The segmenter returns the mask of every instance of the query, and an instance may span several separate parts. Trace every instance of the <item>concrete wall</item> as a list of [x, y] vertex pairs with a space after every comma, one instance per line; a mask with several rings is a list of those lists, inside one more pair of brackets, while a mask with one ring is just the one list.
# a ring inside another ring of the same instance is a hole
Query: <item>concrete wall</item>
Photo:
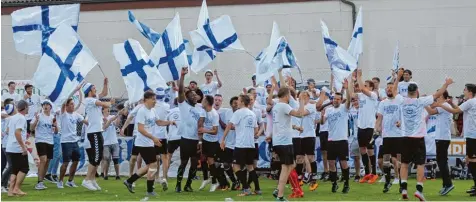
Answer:
[[[359, 6], [363, 6], [364, 40], [364, 52], [360, 62], [366, 78], [378, 76], [383, 80], [389, 75], [395, 43], [399, 40], [401, 64], [406, 68], [412, 69], [414, 73], [414, 80], [421, 84], [421, 91], [428, 93], [432, 92], [440, 86], [446, 76], [454, 77], [457, 83], [450, 88], [450, 94], [461, 94], [465, 83], [476, 83], [476, 0], [353, 0]], [[331, 36], [344, 47], [347, 47], [352, 31], [351, 8], [337, 1], [229, 6], [210, 6], [209, 12], [212, 19], [224, 14], [230, 15], [242, 43], [247, 50], [255, 55], [268, 44], [273, 20], [279, 24], [281, 32], [289, 41], [301, 65], [305, 79], [312, 77], [318, 80], [329, 80], [330, 71], [323, 49], [319, 20], [323, 19], [329, 27]], [[119, 67], [112, 53], [112, 45], [130, 38], [139, 40], [148, 53], [152, 48], [142, 35], [128, 22], [126, 9], [117, 11], [81, 12], [79, 28], [79, 34], [95, 55], [112, 83], [113, 96], [119, 96], [126, 90], [120, 74]], [[254, 71], [253, 58], [245, 53], [234, 52], [232, 53], [220, 53], [209, 69], [219, 69], [221, 79], [225, 82], [221, 92], [228, 97], [241, 91], [243, 87], [250, 85], [250, 78]], [[7, 73], [6, 79], [31, 79], [37, 67], [39, 57], [25, 56], [15, 51], [12, 36], [10, 16], [2, 16], [2, 39], [1, 72], [2, 80]], [[136, 17], [160, 33], [173, 17], [175, 12], [180, 12], [183, 35], [188, 38], [188, 31], [195, 29], [200, 7], [134, 10]], [[95, 68], [87, 75], [87, 80], [101, 87], [103, 77], [99, 69]], [[196, 75], [192, 73], [191, 79], [203, 82], [203, 73]]]

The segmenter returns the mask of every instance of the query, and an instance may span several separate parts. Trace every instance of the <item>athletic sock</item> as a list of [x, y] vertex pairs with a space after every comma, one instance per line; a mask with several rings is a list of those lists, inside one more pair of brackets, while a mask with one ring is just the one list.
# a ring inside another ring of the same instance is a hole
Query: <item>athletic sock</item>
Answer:
[[203, 176], [204, 180], [208, 180], [209, 179], [208, 164], [206, 161], [201, 161], [201, 167], [203, 174]]
[[236, 183], [237, 181], [236, 177], [235, 179], [235, 174], [233, 172], [231, 168], [227, 169], [229, 170], [225, 170], [226, 173], [232, 182], [232, 183]]
[[468, 169], [472, 176], [473, 178], [475, 188], [476, 186], [476, 162], [469, 162], [468, 167]]
[[376, 169], [377, 165], [376, 167], [377, 162], [376, 164], [376, 159], [375, 155], [371, 155], [373, 156], [369, 156], [370, 163], [372, 168], [372, 172], [370, 172], [374, 175], [378, 174], [376, 172]]
[[337, 181], [337, 171], [330, 171], [330, 176], [329, 177], [331, 181], [331, 182], [336, 183]]
[[365, 175], [371, 174], [370, 173], [370, 168], [369, 161], [369, 157], [367, 153], [361, 155], [362, 157], [362, 161], [364, 165]]
[[407, 181], [406, 180], [402, 180], [401, 185], [401, 187], [403, 190], [407, 190]]
[[416, 186], [417, 191], [421, 192], [422, 194], [423, 190], [423, 183], [419, 182], [418, 182]]
[[185, 166], [181, 165], [180, 165], [177, 172], [177, 183], [180, 184], [181, 184], [182, 180], [183, 180], [183, 176], [185, 171], [186, 165]]
[[313, 179], [317, 174], [317, 162], [315, 161], [310, 163], [311, 169], [310, 181], [313, 182], [317, 179]]
[[345, 186], [349, 186], [349, 181], [350, 169], [348, 168], [346, 169], [342, 169], [343, 178], [344, 180], [344, 184]]
[[197, 169], [195, 166], [194, 169], [191, 165], [189, 172], [188, 178], [187, 179], [186, 186], [191, 186], [192, 182], [192, 181], [195, 177], [196, 175]]
[[127, 182], [131, 184], [135, 182], [136, 180], [140, 178], [140, 176], [135, 173], [128, 179], [127, 178]]
[[298, 176], [298, 180], [299, 178], [302, 179], [303, 171], [303, 165], [302, 163], [298, 164], [300, 163], [296, 164], [296, 165], [295, 169]]
[[154, 191], [154, 186], [153, 188], [154, 184], [154, 180], [147, 180], [147, 192], [151, 193], [152, 192]]
[[390, 183], [391, 173], [391, 168], [387, 166], [388, 167], [384, 166], [385, 180], [386, 183]]
[[217, 174], [215, 165], [211, 164], [213, 165], [207, 165], [209, 166], [209, 170], [212, 177], [212, 184], [216, 184], [217, 182]]
[[254, 187], [255, 191], [261, 190], [260, 189], [259, 183], [258, 176], [255, 170], [249, 172], [249, 178], [252, 179], [250, 180], [254, 182]]
[[249, 189], [249, 184], [247, 182], [247, 175], [246, 170], [241, 170], [237, 172], [236, 173], [236, 174], [241, 183], [242, 183], [243, 189]]

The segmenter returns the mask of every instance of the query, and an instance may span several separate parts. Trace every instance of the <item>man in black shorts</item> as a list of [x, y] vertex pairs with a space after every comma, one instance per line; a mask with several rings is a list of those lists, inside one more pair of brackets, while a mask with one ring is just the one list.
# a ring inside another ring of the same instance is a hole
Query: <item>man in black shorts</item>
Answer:
[[[231, 190], [240, 190], [240, 184], [237, 180], [234, 173], [232, 168], [233, 158], [233, 153], [234, 151], [236, 138], [235, 137], [235, 130], [230, 130], [227, 136], [225, 137], [222, 136], [220, 139], [220, 145], [223, 141], [225, 144], [225, 148], [218, 151], [218, 162], [222, 163], [224, 171], [228, 176], [232, 182]], [[220, 114], [220, 126], [223, 130], [222, 129], [223, 133], [232, 117], [234, 112], [238, 110], [238, 98], [239, 97], [235, 96], [230, 99], [230, 105], [231, 109], [227, 109], [223, 117]], [[225, 177], [224, 185], [222, 183], [222, 190], [226, 190], [230, 186], [228, 180], [227, 182]]]
[[170, 110], [167, 116], [166, 120], [171, 121], [173, 121], [177, 123], [177, 127], [169, 127], [168, 130], [168, 146], [167, 151], [168, 155], [168, 159], [171, 160], [174, 152], [179, 148], [180, 144], [181, 135], [179, 131], [181, 118], [180, 120], [180, 112], [178, 106], [177, 100], [175, 97], [174, 101], [174, 105], [175, 107]]
[[[320, 178], [320, 180], [325, 181], [328, 179], [329, 175], [329, 167], [327, 155], [328, 147], [328, 124], [327, 122], [323, 122], [323, 123], [319, 125], [319, 134], [320, 148], [324, 170]], [[325, 110], [327, 107], [331, 107], [331, 101], [327, 93], [329, 90], [325, 87], [322, 88], [318, 101], [316, 105], [316, 109], [321, 112]]]

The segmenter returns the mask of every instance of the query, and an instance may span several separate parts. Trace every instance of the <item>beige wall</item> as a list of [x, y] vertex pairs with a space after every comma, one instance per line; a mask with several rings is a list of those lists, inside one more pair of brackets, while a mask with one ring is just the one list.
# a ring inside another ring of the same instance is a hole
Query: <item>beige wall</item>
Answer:
[[[394, 46], [399, 39], [401, 64], [413, 70], [415, 79], [421, 86], [421, 90], [427, 93], [432, 92], [438, 88], [446, 76], [452, 76], [458, 82], [450, 88], [450, 94], [461, 94], [464, 83], [471, 82], [476, 84], [476, 0], [353, 0], [359, 6], [363, 5], [364, 41], [364, 52], [360, 62], [366, 78], [378, 76], [383, 80], [388, 76], [391, 66]], [[344, 47], [347, 47], [352, 32], [350, 7], [337, 1], [229, 6], [210, 6], [209, 11], [212, 20], [223, 14], [230, 15], [243, 45], [249, 52], [256, 54], [268, 44], [273, 20], [279, 24], [282, 33], [289, 41], [301, 65], [305, 79], [312, 77], [318, 80], [326, 80], [329, 76], [329, 68], [323, 49], [319, 20], [323, 19], [329, 27], [331, 36]], [[148, 53], [153, 48], [128, 20], [126, 10], [97, 12], [81, 12], [79, 30], [80, 35], [95, 55], [112, 83], [113, 96], [119, 96], [126, 90], [120, 74], [119, 67], [112, 53], [112, 45], [130, 38], [139, 40]], [[255, 70], [252, 57], [244, 53], [234, 52], [232, 53], [220, 53], [215, 61], [210, 65], [210, 69], [218, 68], [222, 80], [226, 82], [220, 92], [228, 97], [238, 92], [244, 87], [250, 85], [250, 77]], [[1, 60], [2, 80], [7, 73], [6, 79], [31, 79], [37, 67], [39, 57], [26, 56], [15, 51], [12, 36], [10, 16], [2, 16]], [[136, 17], [161, 33], [176, 11], [180, 13], [183, 33], [188, 38], [188, 31], [195, 29], [200, 7], [184, 8], [150, 9], [134, 10]], [[102, 86], [102, 75], [99, 69], [95, 67], [86, 78], [91, 82]], [[203, 83], [203, 73], [196, 75], [192, 73], [191, 79]]]

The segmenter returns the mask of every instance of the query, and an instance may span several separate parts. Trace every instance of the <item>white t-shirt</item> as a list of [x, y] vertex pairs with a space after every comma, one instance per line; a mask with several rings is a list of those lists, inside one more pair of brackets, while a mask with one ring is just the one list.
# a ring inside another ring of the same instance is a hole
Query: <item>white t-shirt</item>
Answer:
[[131, 112], [130, 112], [129, 116], [133, 116], [133, 119], [130, 121], [134, 124], [133, 135], [134, 137], [138, 135], [139, 134], [138, 129], [138, 127], [136, 117], [139, 110], [141, 108], [145, 105], [142, 104], [138, 104], [140, 105], [135, 106]]
[[40, 102], [41, 102], [40, 96], [36, 94], [32, 94], [30, 98], [25, 99], [25, 100], [28, 104], [29, 110], [28, 109], [28, 114], [25, 115], [27, 121], [28, 120], [32, 120], [34, 117], [36, 112], [38, 112], [38, 110], [41, 104]]
[[403, 102], [404, 98], [404, 97], [400, 95], [396, 95], [394, 99], [386, 99], [380, 102], [378, 109], [378, 114], [381, 114], [383, 118], [382, 119], [382, 136], [383, 138], [390, 137], [402, 137], [402, 129], [396, 126], [396, 122], [401, 122], [401, 106]]
[[267, 93], [265, 88], [260, 86], [255, 87], [253, 86], [250, 86], [246, 87], [246, 89], [247, 91], [252, 88], [255, 89], [255, 90], [257, 94], [256, 103], [257, 103], [261, 105], [266, 105], [266, 103]]
[[194, 107], [189, 104], [185, 101], [183, 102], [178, 104], [180, 111], [180, 115], [182, 122], [180, 126], [180, 131], [182, 135], [182, 138], [193, 140], [198, 140], [198, 120], [203, 117], [205, 117], [205, 113], [203, 109], [199, 107], [196, 106]]
[[[320, 129], [319, 130], [320, 132], [324, 132], [328, 131], [328, 123], [326, 120], [324, 123], [320, 125]], [[324, 101], [322, 105], [324, 106], [325, 105], [331, 102], [328, 98], [327, 100]], [[325, 109], [333, 106], [331, 105], [330, 105], [325, 108], [321, 110], [327, 110]]]
[[179, 108], [175, 107], [176, 108], [171, 109], [168, 114], [166, 118], [167, 121], [175, 121], [176, 125], [177, 126], [170, 125], [168, 131], [168, 140], [171, 141], [175, 140], [179, 140], [181, 139], [181, 135], [179, 131], [179, 130], [181, 123], [180, 116], [180, 112]]
[[350, 136], [354, 138], [357, 138], [358, 132], [357, 119], [358, 121], [358, 108], [351, 106], [350, 110], [349, 111], [349, 120]]
[[[217, 112], [219, 116], [219, 121], [220, 119], [223, 123], [227, 124], [226, 117], [226, 112], [227, 114], [228, 110], [232, 110], [228, 108], [222, 108], [224, 107], [217, 109]], [[219, 124], [218, 128], [218, 132], [217, 135], [218, 141], [221, 141], [221, 137], [222, 138], [224, 133], [224, 129], [222, 128], [220, 124]]]
[[310, 114], [307, 115], [302, 118], [302, 121], [303, 133], [299, 136], [304, 137], [316, 137], [316, 124], [315, 124], [317, 109], [316, 111], [316, 106], [317, 105], [308, 103], [305, 107], [305, 110], [309, 112]]
[[272, 111], [273, 115], [273, 135], [272, 137], [273, 141], [273, 145], [277, 146], [278, 145], [292, 145], [292, 138], [293, 132], [291, 119], [291, 115], [289, 114], [292, 110], [291, 106], [288, 104], [279, 102], [273, 107]]
[[[236, 131], [234, 130], [230, 130], [225, 140], [225, 147], [228, 148], [233, 149], [235, 148], [236, 140]], [[224, 122], [228, 125], [229, 122], [230, 124], [230, 121], [234, 113], [232, 109], [229, 109], [226, 113], [224, 120]]]
[[2, 97], [2, 101], [4, 101], [9, 98], [12, 99], [13, 99], [14, 103], [15, 103], [21, 100], [21, 96], [18, 94], [14, 92], [13, 94], [8, 93], [10, 92], [6, 92], [0, 97]]
[[81, 115], [75, 112], [71, 113], [65, 112], [57, 117], [60, 124], [61, 136], [61, 143], [74, 143], [79, 141], [79, 138], [77, 134], [77, 123], [81, 122], [85, 119]]
[[[292, 116], [291, 119], [291, 124], [299, 127], [300, 126], [301, 126], [302, 119], [297, 117]], [[292, 132], [292, 138], [301, 138], [300, 134], [302, 134], [297, 130], [293, 129]]]
[[86, 120], [87, 118], [89, 124], [88, 125], [86, 129], [86, 134], [92, 133], [101, 132], [103, 131], [102, 126], [103, 126], [102, 111], [102, 107], [98, 106], [96, 106], [96, 102], [100, 100], [91, 97], [87, 97], [85, 100], [85, 106]]
[[473, 98], [468, 100], [459, 106], [460, 108], [463, 112], [463, 133], [465, 138], [469, 138], [476, 139], [476, 98]]
[[[311, 100], [317, 100], [319, 96], [320, 92], [320, 90], [315, 88], [316, 89], [311, 90], [309, 89], [307, 90], [309, 94]], [[316, 93], [317, 97], [314, 97], [314, 95], [313, 91]]]
[[[255, 102], [255, 106], [253, 106], [252, 111], [254, 112], [257, 119], [258, 128], [259, 126], [260, 128], [260, 124], [265, 123], [265, 119], [262, 117], [264, 113], [264, 112], [260, 105], [256, 103]], [[258, 138], [255, 138], [255, 143], [258, 143]], [[259, 107], [256, 107], [257, 106]]]
[[408, 88], [409, 84], [413, 83], [419, 85], [415, 82], [413, 81], [405, 82], [407, 81], [402, 81], [398, 83], [398, 93], [404, 97], [408, 97]]
[[207, 83], [201, 85], [200, 89], [203, 93], [205, 95], [209, 95], [213, 96], [218, 93], [218, 88], [219, 90], [218, 83], [217, 81], [213, 81], [208, 84], [205, 84]]
[[[212, 110], [208, 112], [205, 111], [205, 118], [203, 126], [205, 129], [209, 130], [213, 129], [214, 126], [219, 127], [219, 116], [216, 110], [212, 108]], [[218, 133], [215, 135], [204, 133], [203, 136], [203, 140], [210, 142], [218, 142]]]
[[378, 97], [376, 93], [375, 92], [371, 92], [371, 96], [368, 96], [362, 93], [357, 93], [359, 101], [359, 110], [358, 127], [362, 129], [373, 128], [375, 127], [376, 117], [377, 108], [378, 102]]
[[324, 116], [328, 123], [329, 131], [328, 141], [333, 141], [348, 140], [348, 120], [349, 116], [348, 115], [349, 111], [344, 104], [342, 104], [337, 108], [334, 107], [334, 106], [326, 108], [326, 110]]
[[[438, 140], [451, 140], [451, 126], [453, 115], [442, 108], [438, 107], [435, 109], [438, 111], [438, 115], [436, 116], [437, 124], [435, 130], [436, 128], [436, 135], [435, 139]], [[446, 106], [450, 108], [451, 108], [451, 105], [447, 103], [442, 104]]]
[[417, 98], [404, 98], [401, 108], [401, 112], [402, 118], [401, 126], [403, 131], [403, 136], [408, 137], [420, 137], [418, 138], [424, 137], [427, 133], [426, 120], [425, 113], [425, 107], [431, 105], [433, 102], [433, 95]]
[[378, 96], [379, 100], [385, 100], [383, 99], [387, 98], [386, 90], [382, 88], [379, 88], [378, 91]]
[[[35, 133], [35, 143], [41, 143], [54, 144], [53, 135], [54, 135], [53, 126], [53, 122], [54, 116], [55, 115], [51, 114], [48, 116], [43, 113], [39, 114], [39, 120], [38, 120], [36, 128]], [[33, 122], [37, 121], [34, 117], [32, 121]]]
[[254, 143], [254, 130], [258, 127], [257, 122], [256, 116], [254, 112], [247, 108], [241, 108], [234, 113], [230, 120], [230, 124], [232, 122], [235, 127], [236, 135], [236, 140], [235, 147], [240, 148], [255, 148]]
[[[161, 101], [157, 101], [155, 107], [154, 107], [157, 119], [165, 121], [168, 113], [167, 113], [170, 109], [170, 105], [166, 103]], [[156, 137], [160, 139], [167, 139], [167, 126], [160, 126], [156, 125], [153, 133], [152, 134]]]
[[[118, 144], [118, 140], [117, 135], [115, 122], [113, 120], [109, 126], [109, 127], [104, 130], [106, 131], [103, 131], [104, 145], [109, 145]], [[115, 117], [113, 115], [109, 115], [107, 118], [107, 120], [111, 120]]]
[[[149, 109], [147, 107], [143, 107], [139, 109], [139, 110], [136, 117], [137, 125], [140, 124], [144, 124], [144, 128], [149, 134], [153, 134], [154, 129], [155, 129], [157, 117], [156, 118], [155, 108]], [[144, 147], [154, 147], [154, 143], [153, 140], [145, 136], [141, 133], [139, 131], [139, 133], [136, 138], [134, 144], [135, 146]]]
[[27, 142], [26, 141], [27, 131], [26, 132], [27, 127], [26, 118], [22, 114], [18, 113], [9, 118], [8, 128], [9, 128], [8, 142], [6, 148], [6, 152], [13, 153], [22, 153], [22, 149], [17, 141], [15, 134], [15, 133], [17, 129], [21, 129], [22, 130], [21, 135], [23, 143]]

